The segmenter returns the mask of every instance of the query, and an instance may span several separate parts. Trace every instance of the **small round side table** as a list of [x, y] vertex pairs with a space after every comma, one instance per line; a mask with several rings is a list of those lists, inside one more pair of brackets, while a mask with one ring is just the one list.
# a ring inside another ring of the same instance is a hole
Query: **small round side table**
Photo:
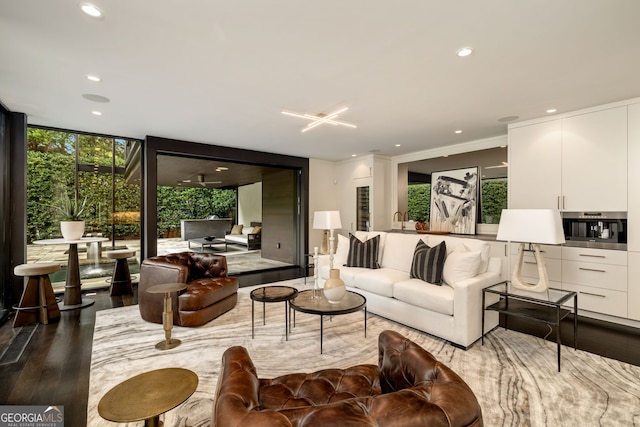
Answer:
[[176, 407], [187, 400], [196, 390], [198, 383], [198, 377], [194, 372], [181, 368], [166, 368], [150, 371], [130, 378], [112, 388], [102, 397], [98, 405], [98, 412], [102, 418], [110, 421], [122, 423], [127, 422], [145, 421], [145, 427], [154, 427], [162, 425], [159, 420], [160, 415]]
[[171, 293], [178, 292], [187, 288], [186, 283], [167, 283], [163, 284], [155, 285], [147, 289], [147, 292], [154, 294], [164, 294], [163, 326], [165, 333], [165, 340], [157, 343], [155, 347], [160, 350], [165, 350], [177, 347], [181, 342], [180, 340], [171, 338], [171, 331], [173, 327], [173, 323], [172, 300]]
[[285, 336], [288, 341], [288, 334], [290, 326], [289, 313], [289, 301], [297, 296], [298, 292], [296, 288], [285, 286], [265, 286], [253, 290], [250, 294], [250, 297], [252, 301], [252, 340], [254, 337], [254, 301], [263, 302], [263, 326], [265, 323], [265, 303], [280, 302], [285, 302]]

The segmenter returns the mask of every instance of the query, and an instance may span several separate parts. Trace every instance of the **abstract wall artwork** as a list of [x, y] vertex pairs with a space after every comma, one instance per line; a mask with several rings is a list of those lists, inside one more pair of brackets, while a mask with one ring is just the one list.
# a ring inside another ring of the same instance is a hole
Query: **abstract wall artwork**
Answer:
[[433, 232], [449, 232], [459, 234], [475, 234], [476, 224], [476, 215], [478, 195], [478, 167], [466, 168], [432, 173], [431, 182], [431, 201], [429, 230]]

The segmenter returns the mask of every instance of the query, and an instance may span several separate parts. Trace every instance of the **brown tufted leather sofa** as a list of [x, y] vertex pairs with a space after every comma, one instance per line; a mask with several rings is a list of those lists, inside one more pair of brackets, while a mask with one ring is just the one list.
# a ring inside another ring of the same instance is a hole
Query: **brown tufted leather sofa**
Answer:
[[364, 427], [469, 426], [479, 427], [483, 425], [481, 408], [473, 392], [459, 376], [421, 347], [394, 331], [383, 331], [379, 337], [379, 365], [360, 365], [344, 369], [328, 369], [309, 374], [291, 374], [272, 379], [259, 379], [252, 361], [244, 347], [231, 347], [224, 352], [213, 411], [213, 427], [299, 427], [316, 426]]
[[182, 326], [200, 326], [219, 316], [234, 307], [237, 302], [238, 279], [234, 277], [227, 277], [227, 262], [224, 256], [206, 253], [185, 252], [169, 255], [152, 257], [144, 260], [141, 265], [138, 289], [138, 299], [141, 316], [144, 320], [161, 324], [165, 297], [161, 294], [152, 294], [145, 291], [153, 285], [168, 283], [186, 283], [187, 287], [184, 291], [180, 292], [178, 298], [172, 298], [173, 323]]

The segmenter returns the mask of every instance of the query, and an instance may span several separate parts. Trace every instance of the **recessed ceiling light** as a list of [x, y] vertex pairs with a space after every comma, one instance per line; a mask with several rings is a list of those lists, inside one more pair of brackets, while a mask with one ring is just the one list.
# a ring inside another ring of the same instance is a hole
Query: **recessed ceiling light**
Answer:
[[95, 110], [91, 112], [93, 113], [92, 114], [97, 116], [101, 116], [102, 114], [102, 112]]
[[101, 78], [99, 76], [93, 75], [87, 75], [86, 77], [89, 81], [96, 82], [101, 82]]
[[97, 18], [101, 17], [102, 16], [102, 12], [99, 8], [92, 4], [88, 3], [81, 3], [80, 6], [81, 10], [86, 14], [92, 17]]
[[558, 110], [557, 109], [554, 108], [546, 110], [547, 113], [554, 113]]
[[356, 157], [357, 155], [356, 154], [352, 154], [351, 157]]
[[395, 147], [399, 147], [402, 145], [400, 144], [395, 144]]
[[444, 158], [446, 158], [450, 155], [443, 155]]
[[455, 132], [453, 133], [460, 134], [462, 133], [462, 130], [455, 130]]
[[471, 55], [473, 51], [473, 48], [469, 47], [463, 47], [456, 52], [459, 57], [465, 57]]

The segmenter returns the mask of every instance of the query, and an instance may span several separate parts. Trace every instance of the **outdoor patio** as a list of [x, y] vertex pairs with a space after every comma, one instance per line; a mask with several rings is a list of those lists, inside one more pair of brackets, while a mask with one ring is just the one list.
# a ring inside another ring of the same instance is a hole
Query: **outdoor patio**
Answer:
[[[136, 257], [129, 260], [129, 267], [135, 283], [139, 272], [140, 258], [140, 240], [115, 240], [115, 248], [110, 241], [103, 242], [99, 252], [87, 245], [78, 245], [78, 252], [82, 285], [83, 290], [103, 288], [110, 286], [107, 280], [111, 278], [115, 261], [105, 257], [104, 253], [110, 250], [119, 249], [128, 249], [136, 251]], [[247, 251], [243, 246], [229, 245], [226, 252], [224, 244], [215, 246], [202, 248], [196, 245], [189, 248], [188, 242], [177, 238], [160, 238], [158, 242], [158, 255], [187, 251], [216, 253], [227, 257], [228, 270], [230, 275], [240, 274], [245, 272], [292, 266], [290, 264], [262, 258], [260, 250]], [[27, 262], [52, 262], [59, 263], [62, 267], [60, 271], [51, 275], [52, 284], [55, 292], [60, 293], [64, 292], [69, 245], [40, 245], [32, 244], [27, 246]]]

